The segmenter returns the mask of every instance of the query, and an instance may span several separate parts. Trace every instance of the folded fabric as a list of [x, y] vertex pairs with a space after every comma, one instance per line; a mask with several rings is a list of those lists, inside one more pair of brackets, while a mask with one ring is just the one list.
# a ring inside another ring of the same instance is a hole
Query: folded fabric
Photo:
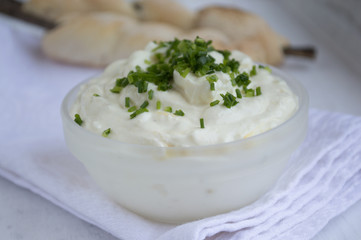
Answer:
[[176, 226], [149, 221], [127, 210], [104, 195], [89, 176], [83, 166], [68, 151], [64, 142], [59, 110], [62, 99], [70, 88], [82, 80], [96, 73], [94, 69], [78, 68], [47, 61], [41, 54], [39, 48], [41, 34], [33, 35], [12, 26], [0, 25], [0, 35], [4, 45], [0, 59], [0, 84], [7, 87], [0, 88], [0, 94], [3, 100], [0, 104], [1, 115], [0, 122], [1, 129], [0, 174], [11, 181], [36, 193], [81, 218], [124, 240], [170, 240], [185, 239], [189, 240], [214, 239], [311, 239], [332, 218], [345, 210], [361, 198], [361, 167], [359, 163], [361, 159], [361, 118], [347, 115], [316, 110], [310, 110], [310, 124], [306, 140], [293, 155], [286, 170], [274, 188], [254, 203], [241, 209], [220, 215]]

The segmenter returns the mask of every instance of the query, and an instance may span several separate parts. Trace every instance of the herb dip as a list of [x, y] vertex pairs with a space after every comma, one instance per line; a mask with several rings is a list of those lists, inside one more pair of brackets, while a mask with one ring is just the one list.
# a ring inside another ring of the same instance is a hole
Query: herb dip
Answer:
[[290, 118], [298, 108], [298, 98], [290, 89], [285, 81], [272, 74], [270, 68], [255, 63], [246, 55], [238, 51], [220, 51], [213, 48], [210, 42], [197, 37], [194, 41], [186, 40], [178, 40], [156, 43], [152, 42], [143, 50], [136, 51], [127, 59], [117, 61], [108, 66], [102, 74], [92, 79], [82, 86], [70, 113], [74, 118], [75, 122], [85, 129], [105, 137], [123, 142], [167, 147], [180, 146], [209, 145], [233, 141], [253, 136], [274, 128]]

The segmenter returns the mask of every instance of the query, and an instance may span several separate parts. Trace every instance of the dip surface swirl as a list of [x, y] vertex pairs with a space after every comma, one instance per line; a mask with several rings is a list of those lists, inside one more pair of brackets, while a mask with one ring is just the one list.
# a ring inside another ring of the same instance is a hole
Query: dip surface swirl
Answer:
[[[269, 68], [256, 64], [246, 55], [238, 51], [217, 51], [210, 47], [210, 43], [198, 38], [194, 42], [187, 40], [156, 43], [151, 43], [143, 50], [136, 51], [127, 59], [117, 61], [108, 66], [102, 74], [92, 79], [82, 86], [70, 113], [81, 127], [100, 135], [123, 142], [167, 147], [182, 146], [209, 145], [234, 141], [256, 135], [276, 127], [291, 117], [298, 108], [298, 98], [290, 89], [285, 81], [272, 74]], [[155, 81], [147, 69], [156, 67], [161, 69], [167, 66], [173, 64], [174, 70], [168, 74], [169, 81]], [[173, 59], [169, 58], [171, 48], [176, 49], [173, 53]], [[176, 50], [181, 48], [185, 51], [180, 54]], [[189, 62], [183, 55], [187, 55], [190, 53]], [[194, 58], [192, 50], [197, 51]]]

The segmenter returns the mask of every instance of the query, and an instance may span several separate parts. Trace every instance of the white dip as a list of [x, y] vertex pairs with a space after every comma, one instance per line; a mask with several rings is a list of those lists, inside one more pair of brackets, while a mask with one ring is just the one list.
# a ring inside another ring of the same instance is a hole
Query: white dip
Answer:
[[[160, 91], [155, 84], [149, 82], [147, 90], [154, 90], [153, 97], [150, 101], [147, 92], [138, 94], [138, 88], [129, 84], [118, 93], [114, 93], [110, 91], [115, 85], [116, 79], [126, 77], [131, 70], [135, 70], [137, 64], [144, 70], [152, 63], [156, 61], [154, 53], [164, 53], [164, 48], [156, 51], [152, 51], [157, 45], [150, 43], [145, 50], [136, 51], [127, 59], [114, 62], [99, 76], [92, 79], [82, 86], [77, 99], [70, 113], [72, 117], [76, 114], [80, 116], [83, 122], [81, 126], [101, 136], [106, 129], [111, 129], [107, 137], [124, 142], [160, 146], [182, 146], [205, 145], [234, 141], [252, 136], [269, 130], [279, 125], [292, 116], [298, 107], [298, 99], [283, 80], [256, 64], [246, 55], [237, 51], [233, 51], [230, 57], [240, 62], [239, 73], [247, 72], [251, 81], [247, 88], [252, 89], [261, 88], [260, 96], [247, 97], [242, 87], [232, 85], [230, 74], [218, 72], [197, 78], [191, 71], [184, 79], [177, 71], [173, 71], [173, 88], [166, 91]], [[221, 94], [230, 93], [237, 97], [236, 88], [241, 90], [242, 98], [237, 98], [238, 103], [230, 108], [225, 106]], [[128, 96], [130, 100], [130, 107], [136, 106], [138, 110], [144, 101], [148, 101], [147, 112], [142, 113], [131, 119], [132, 112], [128, 112], [125, 101]], [[214, 91], [210, 91], [210, 84], [205, 77], [215, 74], [219, 78], [214, 84]], [[218, 52], [214, 51], [209, 54], [220, 64], [223, 60], [223, 55]], [[174, 115], [176, 110], [184, 111], [184, 116]], [[211, 101], [220, 100], [219, 104], [210, 107]], [[255, 65], [256, 75], [249, 74]], [[167, 106], [172, 107], [172, 112], [164, 111]], [[204, 119], [204, 129], [200, 125], [200, 119]], [[157, 110], [157, 101], [161, 102], [161, 108]]]

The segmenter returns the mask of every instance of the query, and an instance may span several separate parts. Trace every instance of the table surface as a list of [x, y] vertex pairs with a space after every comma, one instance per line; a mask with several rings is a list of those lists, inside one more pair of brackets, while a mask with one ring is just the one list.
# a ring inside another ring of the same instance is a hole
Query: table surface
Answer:
[[[263, 16], [277, 31], [288, 37], [293, 45], [311, 44], [317, 47], [318, 55], [317, 60], [287, 59], [281, 69], [290, 73], [303, 83], [309, 92], [311, 107], [346, 113], [361, 116], [361, 69], [358, 65], [361, 57], [361, 19], [357, 13], [361, 11], [360, 4], [352, 0], [342, 1], [342, 6], [335, 0], [324, 0], [314, 1], [310, 0], [300, 1], [274, 0], [270, 1], [240, 1], [230, 0], [222, 3], [244, 8]], [[59, 239], [115, 240], [116, 238], [96, 227], [81, 220], [28, 190], [21, 188], [1, 177], [0, 178], [0, 225], [1, 239], [15, 240], [22, 239], [34, 239], [38, 240]], [[319, 240], [326, 240], [361, 239], [361, 199], [345, 212], [332, 220], [327, 225], [314, 239]], [[210, 1], [202, 0], [194, 1], [188, 0], [184, 3], [193, 8], [199, 8], [206, 4], [219, 3], [219, 1]], [[0, 24], [6, 24], [14, 22], [0, 15]]]

